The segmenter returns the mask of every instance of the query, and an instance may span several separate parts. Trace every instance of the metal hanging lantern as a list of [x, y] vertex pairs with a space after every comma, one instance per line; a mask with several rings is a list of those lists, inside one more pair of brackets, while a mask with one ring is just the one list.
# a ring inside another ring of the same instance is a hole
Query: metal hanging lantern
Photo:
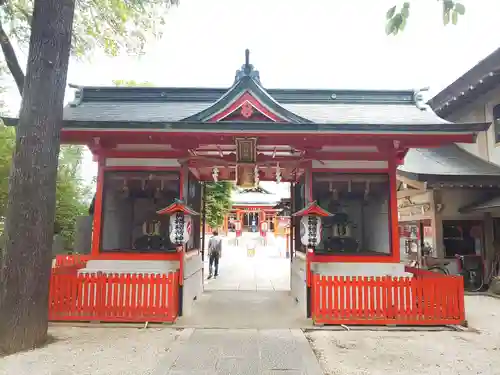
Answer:
[[212, 170], [212, 177], [214, 182], [218, 182], [219, 173], [219, 169], [216, 167], [215, 166]]
[[314, 201], [301, 210], [291, 216], [300, 217], [300, 235], [301, 243], [309, 248], [315, 248], [321, 243], [322, 237], [322, 217], [328, 217], [334, 215], [322, 208]]
[[157, 214], [162, 215], [170, 215], [169, 228], [169, 238], [172, 243], [179, 246], [186, 244], [189, 240], [191, 238], [193, 225], [192, 220], [192, 216], [200, 214], [192, 209], [180, 200], [176, 200], [171, 205], [161, 210], [157, 211]]
[[281, 167], [280, 169], [279, 161], [276, 166], [276, 183], [279, 184], [282, 180]]

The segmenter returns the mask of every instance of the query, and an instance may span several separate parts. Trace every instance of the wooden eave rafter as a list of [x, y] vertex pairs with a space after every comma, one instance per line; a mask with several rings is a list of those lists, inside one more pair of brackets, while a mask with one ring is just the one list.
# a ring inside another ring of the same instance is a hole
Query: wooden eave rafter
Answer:
[[476, 188], [485, 189], [496, 189], [500, 188], [500, 183], [496, 182], [497, 183], [489, 183], [488, 181], [482, 182], [477, 182], [473, 183], [465, 181], [459, 181], [455, 182], [434, 182], [427, 184], [433, 188], [446, 188], [469, 189], [478, 189]]
[[408, 206], [398, 207], [398, 211], [401, 213], [410, 213], [416, 210], [422, 211], [418, 214], [424, 214], [432, 209], [432, 208], [429, 202], [423, 202], [421, 203], [416, 203], [410, 206]]
[[427, 184], [426, 182], [416, 181], [398, 174], [396, 176], [398, 181], [402, 182], [404, 184], [411, 186], [416, 189], [424, 191], [427, 190]]
[[[437, 103], [436, 100], [444, 91], [450, 91], [450, 87], [456, 85], [456, 81], [428, 102], [433, 108], [437, 114], [444, 118], [448, 118], [448, 116], [452, 115], [454, 111], [465, 105], [472, 103], [478, 97], [494, 89], [500, 82], [500, 70], [498, 69], [493, 70], [483, 75], [476, 81], [471, 82], [467, 87], [463, 87], [457, 92], [455, 91], [447, 97], [446, 97], [442, 103]], [[464, 80], [464, 76], [462, 76], [457, 80]]]
[[420, 195], [424, 194], [428, 191], [427, 190], [415, 189], [405, 189], [403, 190], [397, 191], [397, 198], [400, 199], [405, 198], [409, 198]]
[[330, 173], [326, 171], [326, 175], [319, 175], [314, 177], [314, 181], [321, 182], [326, 182], [331, 183], [335, 182], [352, 183], [365, 183], [368, 181], [372, 183], [388, 182], [389, 180], [387, 175], [379, 174], [372, 175], [366, 174], [338, 174], [333, 171]]
[[[158, 150], [155, 148], [150, 149], [145, 144], [143, 148], [134, 148], [130, 150], [117, 148], [101, 148], [95, 153], [108, 157], [129, 157], [135, 155], [138, 157], [161, 158], [167, 158], [208, 157], [217, 157], [227, 160], [232, 160], [235, 156], [237, 150], [234, 145], [219, 144], [213, 145], [205, 145], [201, 144], [196, 148], [187, 148], [182, 144], [173, 146], [171, 150]], [[270, 146], [258, 144], [256, 148], [257, 155], [259, 159], [266, 159], [305, 158], [320, 160], [388, 160], [390, 156], [389, 152], [356, 152], [322, 151], [318, 150], [321, 146], [314, 148], [299, 147], [295, 148], [279, 145]]]
[[[319, 130], [324, 127], [329, 128], [329, 124], [307, 124], [241, 123], [228, 122], [213, 124], [199, 124], [193, 128], [187, 127], [178, 127], [168, 124], [162, 124], [161, 128], [138, 128], [131, 131], [132, 124], [126, 130], [121, 123], [122, 128], [99, 128], [99, 124], [93, 123], [90, 128], [67, 128], [62, 130], [61, 137], [63, 143], [72, 144], [85, 144], [92, 145], [94, 138], [99, 137], [103, 145], [107, 142], [112, 143], [105, 148], [112, 148], [116, 144], [176, 144], [179, 149], [196, 149], [198, 145], [186, 144], [188, 138], [194, 140], [200, 144], [225, 145], [234, 145], [234, 137], [245, 137], [259, 135], [259, 145], [277, 146], [284, 145], [315, 145], [311, 149], [316, 151], [324, 145], [353, 146], [364, 146], [377, 144], [397, 139], [411, 147], [435, 147], [452, 142], [470, 142], [474, 140], [476, 131], [442, 132], [425, 131], [423, 135], [415, 128], [410, 132], [380, 132], [378, 126], [374, 125], [370, 132], [362, 131], [361, 133], [356, 131], [356, 125], [351, 125], [344, 131], [336, 128], [341, 125], [332, 125], [332, 130]], [[297, 150], [297, 154], [305, 153], [305, 149]], [[221, 123], [224, 129], [217, 129]]]
[[[274, 157], [267, 155], [258, 154], [255, 162], [259, 167], [272, 166], [276, 165], [279, 162], [282, 167], [301, 166], [315, 160], [319, 161], [338, 160], [387, 160], [386, 156], [380, 156], [361, 154], [346, 155], [342, 153], [325, 153], [324, 155], [320, 154], [306, 155], [304, 157], [294, 156], [278, 156]], [[222, 157], [212, 156], [207, 156], [199, 155], [195, 157], [188, 156], [184, 158], [179, 158], [182, 162], [186, 162], [192, 165], [200, 165], [205, 166], [216, 165], [227, 166], [231, 165], [235, 166], [237, 162], [236, 154], [231, 153]], [[166, 152], [162, 157], [171, 157]], [[140, 157], [147, 157], [145, 153]]]
[[172, 181], [179, 181], [179, 175], [175, 172], [165, 174], [161, 174], [149, 173], [148, 175], [138, 174], [142, 172], [135, 172], [131, 171], [133, 172], [129, 172], [118, 174], [112, 174], [105, 177], [112, 181]]
[[[65, 120], [63, 126], [63, 132], [90, 132], [89, 137], [102, 136], [113, 132], [128, 133], [133, 129], [133, 134], [157, 135], [162, 132], [169, 137], [175, 134], [185, 135], [186, 132], [196, 132], [198, 137], [205, 132], [207, 136], [214, 135], [226, 135], [230, 136], [247, 132], [253, 133], [257, 131], [263, 135], [281, 133], [286, 136], [296, 136], [302, 138], [313, 133], [334, 137], [343, 137], [348, 134], [352, 135], [373, 137], [374, 135], [382, 139], [401, 139], [409, 147], [415, 147], [419, 145], [423, 137], [456, 137], [462, 135], [475, 135], [479, 132], [487, 130], [491, 124], [485, 123], [456, 124], [452, 123], [437, 124], [410, 124], [352, 123], [274, 123], [254, 121], [247, 122], [243, 121], [220, 122], [209, 124], [197, 121], [185, 122], [139, 122], [87, 121]], [[17, 119], [3, 119], [11, 125], [17, 124]], [[366, 140], [357, 144], [370, 145]], [[436, 144], [440, 144], [438, 139]]]

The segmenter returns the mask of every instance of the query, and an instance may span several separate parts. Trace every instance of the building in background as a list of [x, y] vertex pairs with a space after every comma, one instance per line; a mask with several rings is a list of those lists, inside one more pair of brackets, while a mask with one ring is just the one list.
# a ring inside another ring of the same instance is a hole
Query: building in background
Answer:
[[224, 225], [224, 232], [235, 231], [235, 221], [239, 221], [243, 232], [257, 232], [260, 230], [262, 221], [267, 223], [267, 232], [274, 232], [277, 216], [281, 209], [274, 208], [280, 202], [280, 198], [276, 195], [265, 189], [260, 186], [252, 188], [237, 188], [233, 190], [231, 199], [232, 203], [232, 209], [230, 213], [225, 216]]
[[481, 256], [489, 268], [495, 256], [494, 246], [500, 215], [500, 120], [500, 49], [497, 49], [433, 98], [428, 103], [441, 118], [456, 123], [494, 123], [488, 130], [479, 132], [475, 143], [448, 145], [434, 148], [410, 150], [403, 164], [398, 169], [398, 201], [402, 240], [407, 249], [411, 248], [411, 239], [421, 245], [425, 242], [432, 248], [432, 255], [439, 257], [453, 257], [457, 254], [471, 255], [476, 254]]

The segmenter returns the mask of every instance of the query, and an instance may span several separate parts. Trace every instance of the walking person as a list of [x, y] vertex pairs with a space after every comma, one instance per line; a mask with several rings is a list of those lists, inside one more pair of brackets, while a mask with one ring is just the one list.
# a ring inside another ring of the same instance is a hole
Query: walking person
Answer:
[[[218, 275], [219, 260], [221, 256], [222, 244], [222, 239], [218, 236], [218, 232], [219, 231], [215, 230], [212, 232], [212, 236], [209, 240], [208, 244], [209, 266], [209, 271], [208, 280], [213, 276], [216, 278]], [[212, 272], [213, 269], [213, 274]]]

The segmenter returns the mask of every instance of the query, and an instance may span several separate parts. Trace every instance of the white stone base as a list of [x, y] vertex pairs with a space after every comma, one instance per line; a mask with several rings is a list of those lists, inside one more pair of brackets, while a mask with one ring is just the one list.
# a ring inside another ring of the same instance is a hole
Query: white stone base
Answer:
[[375, 277], [389, 276], [396, 277], [413, 277], [412, 273], [405, 272], [405, 265], [400, 263], [347, 263], [333, 262], [331, 263], [311, 263], [311, 270], [316, 273], [326, 276], [330, 276]]
[[171, 272], [174, 272], [179, 269], [179, 261], [151, 260], [89, 260], [85, 268], [79, 270], [78, 273], [83, 274], [97, 273], [99, 272], [109, 274], [167, 274]]
[[187, 257], [184, 261], [183, 278], [184, 276], [183, 299], [183, 309], [182, 311], [184, 317], [192, 314], [194, 307], [194, 301], [200, 298], [203, 291], [203, 263], [201, 259], [201, 254], [196, 254], [196, 255]]

